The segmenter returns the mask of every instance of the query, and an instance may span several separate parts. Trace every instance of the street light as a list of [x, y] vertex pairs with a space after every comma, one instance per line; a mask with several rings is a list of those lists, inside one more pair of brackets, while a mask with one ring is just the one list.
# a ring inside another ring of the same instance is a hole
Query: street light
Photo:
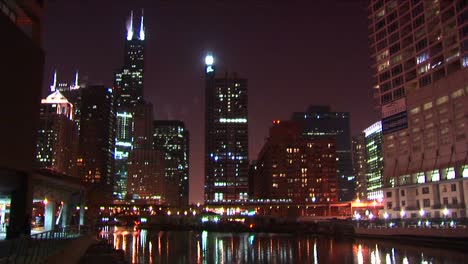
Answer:
[[419, 212], [419, 213], [422, 219], [423, 216], [424, 218], [425, 212], [422, 208]]
[[444, 226], [445, 224], [446, 220], [447, 222], [448, 213], [449, 215], [449, 210], [445, 207], [443, 211], [444, 219]]
[[419, 212], [421, 219], [419, 224], [418, 222], [418, 226], [419, 226], [421, 222], [422, 225], [423, 218], [425, 214], [425, 213], [424, 209], [421, 208]]
[[444, 208], [443, 213], [444, 217], [447, 217], [449, 213], [449, 210], [446, 208]]
[[389, 218], [389, 214], [385, 211], [383, 217], [384, 215], [385, 225], [387, 228], [387, 219]]
[[400, 212], [401, 218], [404, 218], [406, 214], [405, 210], [403, 208]]
[[405, 227], [404, 216], [405, 218], [406, 213], [404, 209], [403, 208], [400, 212], [400, 213], [402, 220], [402, 227]]

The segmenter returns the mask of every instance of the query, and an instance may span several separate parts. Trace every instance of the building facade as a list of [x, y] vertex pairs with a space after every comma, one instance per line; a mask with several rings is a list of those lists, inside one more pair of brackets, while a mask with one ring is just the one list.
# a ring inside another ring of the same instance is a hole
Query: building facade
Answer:
[[337, 173], [336, 148], [335, 138], [333, 136], [316, 138], [306, 137], [302, 135], [302, 123], [294, 121], [281, 121], [277, 120], [271, 129], [267, 140], [258, 157], [253, 174], [253, 189], [254, 199], [264, 199], [288, 201], [289, 200], [295, 203], [313, 203], [315, 202], [322, 203], [338, 202]]
[[32, 207], [32, 188], [29, 180], [31, 176], [35, 161], [36, 134], [39, 127], [39, 117], [45, 55], [41, 44], [42, 21], [44, 2], [39, 0], [23, 1], [14, 0], [10, 1], [0, 1], [0, 32], [2, 32], [2, 40], [0, 44], [0, 72], [2, 72], [2, 86], [7, 88], [2, 90], [2, 95], [5, 99], [0, 106], [2, 114], [2, 123], [9, 129], [1, 129], [0, 134], [1, 138], [5, 139], [1, 148], [8, 151], [0, 151], [0, 184], [2, 188], [0, 195], [11, 203], [7, 234], [7, 239], [13, 239], [18, 237], [22, 234], [29, 236], [30, 232], [28, 217], [31, 213]]
[[205, 105], [205, 202], [214, 202], [226, 200], [244, 200], [248, 199], [248, 172], [249, 168], [248, 157], [248, 112], [247, 79], [240, 78], [235, 74], [226, 73], [217, 77], [214, 64], [214, 60], [212, 56], [207, 56], [205, 60], [206, 65], [205, 70], [206, 78]]
[[36, 154], [36, 168], [45, 168], [75, 177], [77, 176], [76, 163], [78, 151], [78, 130], [73, 118], [73, 106], [59, 91], [55, 91], [45, 98], [41, 100], [40, 123], [37, 135]]
[[356, 178], [355, 189], [356, 187], [356, 195], [358, 199], [367, 199], [367, 185], [366, 170], [367, 166], [366, 161], [366, 152], [365, 137], [364, 133], [361, 133], [352, 137], [352, 150], [353, 170], [353, 174]]
[[115, 114], [113, 89], [98, 85], [95, 86], [91, 85], [84, 88], [79, 89], [81, 110], [79, 141], [79, 154], [77, 163], [79, 175], [84, 183], [93, 186], [99, 186], [101, 191], [107, 200], [109, 199], [112, 193], [114, 170], [114, 136]]
[[379, 200], [383, 199], [383, 191], [381, 190], [383, 186], [383, 171], [384, 165], [383, 161], [382, 144], [382, 126], [380, 120], [364, 130], [365, 139], [366, 173], [366, 188], [367, 200]]
[[297, 112], [293, 113], [292, 120], [304, 122], [302, 134], [307, 137], [312, 138], [317, 138], [335, 136], [336, 138], [336, 147], [338, 162], [338, 179], [339, 201], [352, 201], [355, 197], [355, 178], [353, 172], [351, 149], [350, 120], [350, 116], [348, 112], [332, 112], [329, 106], [310, 106], [306, 112]]
[[181, 121], [175, 120], [156, 120], [153, 124], [154, 129], [153, 136], [154, 148], [164, 153], [165, 173], [165, 179], [167, 187], [165, 192], [166, 196], [165, 198], [166, 204], [178, 206], [187, 206], [189, 203], [189, 131], [185, 128], [185, 124]]
[[153, 109], [152, 104], [140, 101], [135, 105], [133, 115], [133, 147], [129, 154], [128, 163], [128, 176], [126, 185], [127, 193], [127, 199], [136, 200], [150, 200], [157, 203], [166, 203], [166, 198], [167, 186], [164, 175], [165, 171], [164, 156], [163, 152], [154, 148], [153, 139]]
[[[126, 194], [128, 170], [127, 166], [129, 154], [133, 147], [133, 117], [136, 105], [143, 100], [144, 74], [144, 51], [145, 41], [144, 18], [142, 14], [139, 24], [135, 22], [132, 11], [128, 24], [125, 46], [124, 66], [114, 75], [114, 81], [116, 104], [116, 122], [115, 155], [115, 170], [116, 168], [114, 195], [117, 199], [124, 199]], [[139, 29], [137, 34], [135, 28]]]
[[372, 0], [369, 4], [369, 28], [372, 58], [374, 60], [375, 82], [373, 89], [381, 110], [383, 141], [385, 210], [391, 218], [410, 217], [418, 217], [421, 213], [428, 217], [466, 217], [468, 168], [467, 163], [467, 149], [468, 73], [468, 49], [467, 2], [463, 0], [447, 1], [392, 1]]

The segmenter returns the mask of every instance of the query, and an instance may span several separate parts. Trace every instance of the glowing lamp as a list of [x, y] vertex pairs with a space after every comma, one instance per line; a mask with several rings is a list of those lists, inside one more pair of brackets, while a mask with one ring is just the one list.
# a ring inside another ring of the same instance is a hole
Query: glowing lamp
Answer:
[[444, 216], [447, 216], [449, 214], [449, 210], [446, 208], [444, 208], [443, 212]]
[[207, 55], [205, 58], [205, 64], [210, 66], [211, 65], [215, 64], [214, 63], [214, 57], [211, 55]]

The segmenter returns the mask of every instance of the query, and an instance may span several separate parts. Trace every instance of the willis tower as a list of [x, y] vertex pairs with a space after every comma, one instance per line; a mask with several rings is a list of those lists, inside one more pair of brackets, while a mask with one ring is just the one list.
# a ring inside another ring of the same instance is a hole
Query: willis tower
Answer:
[[143, 101], [144, 73], [144, 47], [145, 41], [144, 20], [143, 11], [140, 19], [135, 23], [132, 11], [130, 18], [127, 24], [127, 34], [125, 44], [125, 50], [124, 65], [119, 71], [115, 73], [114, 85], [116, 97], [116, 127], [115, 150], [115, 169], [116, 173], [115, 177], [114, 194], [115, 198], [120, 199], [124, 199], [126, 194], [126, 190], [128, 171], [127, 165], [129, 154], [133, 148], [133, 120], [137, 103]]

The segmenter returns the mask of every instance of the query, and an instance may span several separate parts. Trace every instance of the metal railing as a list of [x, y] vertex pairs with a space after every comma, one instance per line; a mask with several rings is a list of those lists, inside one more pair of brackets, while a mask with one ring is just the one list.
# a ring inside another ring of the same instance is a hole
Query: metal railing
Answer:
[[61, 249], [67, 244], [66, 241], [79, 237], [80, 235], [78, 228], [60, 228], [59, 230], [47, 231], [22, 237], [11, 241], [10, 252], [7, 258], [1, 259], [0, 264], [7, 263], [42, 263], [50, 256]]

